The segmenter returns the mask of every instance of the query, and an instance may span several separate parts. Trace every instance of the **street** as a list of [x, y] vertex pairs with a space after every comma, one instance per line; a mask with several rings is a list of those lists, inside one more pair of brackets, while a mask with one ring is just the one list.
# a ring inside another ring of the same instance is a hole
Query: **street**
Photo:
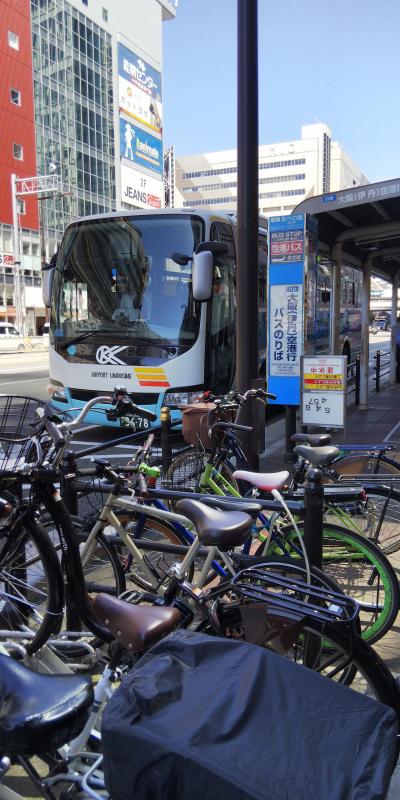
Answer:
[[49, 398], [47, 387], [49, 382], [48, 351], [42, 352], [0, 354], [0, 393], [14, 395], [19, 395], [36, 397], [44, 400]]

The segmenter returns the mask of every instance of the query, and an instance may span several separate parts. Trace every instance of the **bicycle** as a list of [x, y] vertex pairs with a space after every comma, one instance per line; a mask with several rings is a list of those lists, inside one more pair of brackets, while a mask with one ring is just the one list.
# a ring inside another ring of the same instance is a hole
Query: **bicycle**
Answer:
[[[388, 504], [381, 510], [378, 524], [372, 526], [372, 499], [366, 515], [367, 500], [353, 484], [349, 486], [327, 487], [327, 500], [323, 532], [323, 568], [330, 576], [337, 578], [346, 594], [355, 595], [360, 603], [363, 634], [370, 642], [375, 642], [389, 630], [396, 618], [399, 605], [399, 584], [393, 568], [380, 548], [381, 536], [387, 534], [390, 518]], [[235, 422], [212, 421], [208, 418], [203, 428], [211, 432], [211, 451], [207, 453], [203, 448], [185, 452], [174, 459], [166, 476], [166, 486], [176, 490], [186, 486], [189, 478], [189, 489], [236, 497], [241, 497], [240, 488], [247, 499], [250, 493], [257, 502], [264, 493], [280, 493], [287, 482], [290, 486], [288, 472], [260, 475], [248, 471], [247, 459], [236, 433], [244, 428]], [[255, 554], [262, 555], [293, 553], [293, 537], [296, 530], [283, 518], [283, 510], [268, 517], [262, 510], [256, 523], [258, 536], [262, 540]], [[228, 395], [227, 404], [231, 409], [236, 398], [236, 407], [255, 394], [255, 389], [243, 395]], [[315, 448], [316, 460], [312, 462], [325, 470], [320, 448]], [[353, 521], [356, 508], [364, 520], [369, 519], [362, 528]], [[378, 492], [385, 496], [385, 502], [393, 496], [393, 491], [379, 488]], [[299, 499], [299, 495], [285, 489], [284, 498]], [[304, 461], [301, 474], [297, 475], [293, 488], [304, 478]], [[331, 459], [337, 454], [335, 448], [326, 448]], [[231, 462], [232, 456], [242, 468], [235, 470]], [[219, 399], [219, 408], [224, 408], [225, 398]], [[312, 454], [314, 450], [304, 447], [304, 454]], [[223, 439], [214, 435], [214, 431], [223, 432]], [[343, 528], [331, 522], [337, 517]], [[231, 470], [233, 483], [226, 477]], [[384, 513], [388, 515], [384, 526]], [[302, 524], [297, 525], [302, 533]]]

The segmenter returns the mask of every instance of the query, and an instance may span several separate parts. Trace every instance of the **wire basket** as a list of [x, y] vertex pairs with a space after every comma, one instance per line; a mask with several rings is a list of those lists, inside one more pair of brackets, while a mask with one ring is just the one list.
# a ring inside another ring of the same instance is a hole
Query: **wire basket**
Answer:
[[26, 463], [32, 463], [37, 455], [37, 450], [31, 439], [32, 431], [31, 427], [35, 420], [38, 408], [43, 408], [45, 403], [35, 398], [3, 395], [0, 399], [0, 470], [9, 472], [16, 470]]
[[234, 406], [233, 409], [219, 408], [213, 403], [196, 403], [189, 405], [182, 410], [182, 434], [185, 441], [189, 444], [196, 446], [200, 445], [204, 449], [210, 449], [216, 444], [222, 444], [225, 436], [224, 430], [216, 430], [210, 433], [213, 424], [219, 421], [224, 422], [234, 422], [237, 414], [237, 410]]
[[168, 489], [172, 491], [177, 491], [198, 492], [200, 488], [200, 480], [207, 461], [207, 455], [204, 449], [199, 444], [199, 447], [189, 447], [177, 454], [166, 471], [162, 473], [161, 484], [164, 489]]

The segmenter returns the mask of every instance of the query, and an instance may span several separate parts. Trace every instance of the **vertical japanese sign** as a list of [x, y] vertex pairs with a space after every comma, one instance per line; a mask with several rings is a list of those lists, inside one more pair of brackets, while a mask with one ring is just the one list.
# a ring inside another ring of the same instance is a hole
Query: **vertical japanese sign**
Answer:
[[305, 251], [305, 215], [299, 214], [271, 218], [269, 222], [269, 259], [268, 282], [269, 297], [268, 332], [268, 391], [277, 395], [276, 403], [287, 405], [300, 405], [300, 361], [304, 346], [304, 273]]

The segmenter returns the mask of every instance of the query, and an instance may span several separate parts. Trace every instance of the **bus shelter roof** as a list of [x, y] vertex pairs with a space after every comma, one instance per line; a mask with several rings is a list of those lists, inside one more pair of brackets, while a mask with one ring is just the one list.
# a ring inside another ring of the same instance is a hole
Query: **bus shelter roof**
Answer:
[[400, 271], [400, 178], [364, 185], [305, 199], [294, 209], [293, 214], [302, 213], [310, 214], [317, 218], [319, 229], [319, 245], [321, 254], [332, 255], [334, 246], [341, 243], [343, 259], [354, 265], [361, 267], [368, 258], [372, 263], [372, 273], [388, 280], [392, 280], [394, 274]]

